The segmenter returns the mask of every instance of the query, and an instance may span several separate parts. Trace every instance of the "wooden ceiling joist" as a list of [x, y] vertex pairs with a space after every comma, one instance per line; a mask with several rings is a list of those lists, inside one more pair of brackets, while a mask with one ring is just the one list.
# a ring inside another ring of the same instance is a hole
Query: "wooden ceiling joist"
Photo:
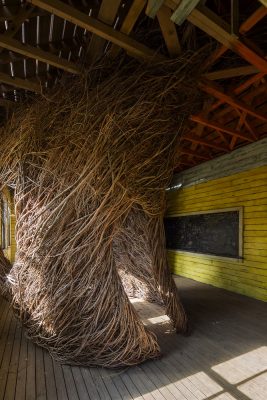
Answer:
[[0, 106], [5, 108], [8, 109], [12, 109], [15, 105], [15, 103], [9, 100], [2, 98], [0, 98]]
[[198, 144], [200, 144], [206, 147], [212, 148], [218, 150], [218, 151], [227, 152], [229, 151], [229, 148], [226, 146], [222, 144], [216, 143], [216, 142], [212, 140], [212, 141], [196, 135], [193, 133], [188, 133], [181, 139], [185, 140]]
[[28, 80], [15, 77], [11, 77], [11, 76], [4, 73], [0, 72], [0, 82], [8, 85], [23, 89], [29, 91], [37, 93], [41, 93], [41, 83], [40, 85], [37, 81], [36, 83]]
[[0, 35], [0, 46], [4, 48], [13, 52], [18, 53], [24, 56], [35, 59], [53, 66], [57, 68], [62, 69], [70, 73], [76, 74], [80, 74], [80, 69], [74, 64], [68, 61], [58, 57], [48, 52], [46, 52], [36, 47], [31, 46], [26, 44], [22, 44], [22, 43], [12, 38], [5, 35]]
[[242, 23], [239, 29], [239, 33], [241, 34], [245, 34], [247, 32], [254, 26], [263, 18], [266, 16], [267, 16], [267, 8], [263, 5], [259, 7], [258, 8], [255, 12], [251, 14], [247, 20]]
[[[51, 13], [95, 34], [121, 47], [126, 51], [138, 58], [151, 59], [155, 57], [155, 52], [139, 42], [118, 31], [116, 31], [111, 27], [102, 22], [95, 19], [59, 0], [27, 0], [31, 3]], [[157, 56], [158, 59], [162, 57]]]
[[248, 105], [242, 101], [229, 95], [225, 93], [221, 90], [216, 87], [211, 81], [207, 80], [203, 80], [200, 84], [201, 89], [207, 93], [213, 96], [221, 101], [230, 105], [234, 108], [236, 108], [246, 112], [247, 113], [257, 118], [266, 122], [267, 122], [267, 115], [259, 111], [255, 110], [252, 106]]
[[[98, 19], [106, 24], [111, 26], [114, 22], [120, 6], [121, 0], [113, 0], [111, 3], [110, 0], [102, 0], [99, 11], [98, 15]], [[93, 34], [90, 41], [86, 57], [90, 62], [93, 62], [99, 58], [100, 58], [103, 52], [106, 41], [101, 37], [97, 35]]]
[[[136, 23], [146, 4], [146, 0], [133, 0], [133, 2], [122, 24], [120, 31], [121, 32], [127, 35], [129, 35], [134, 27]], [[118, 54], [121, 49], [120, 47], [114, 44], [113, 43], [109, 52], [109, 56], [114, 59]]]
[[204, 77], [211, 80], [215, 80], [226, 79], [234, 77], [249, 75], [251, 75], [259, 72], [259, 71], [256, 67], [252, 65], [248, 65], [248, 66], [239, 67], [224, 69], [216, 71], [214, 71], [204, 74]]
[[201, 1], [199, 0], [181, 0], [178, 6], [172, 15], [171, 20], [178, 25], [181, 25], [187, 18], [198, 4]]
[[[251, 64], [253, 65], [261, 71], [267, 73], [267, 60], [257, 54], [238, 39], [236, 36], [232, 35], [230, 31], [226, 30], [223, 26], [226, 23], [215, 14], [205, 7], [201, 7], [201, 9], [194, 9], [188, 17], [187, 20], [208, 34], [221, 43], [227, 48], [235, 52]], [[218, 20], [222, 21], [219, 25]]]
[[[267, 14], [267, 10], [264, 6], [260, 6], [256, 11], [249, 16], [247, 20], [242, 23], [239, 29], [239, 32], [242, 36], [246, 33]], [[207, 69], [219, 59], [228, 49], [229, 48], [223, 45], [219, 47], [218, 47], [206, 61], [203, 66], [203, 70]]]
[[[5, 32], [5, 37], [9, 38], [13, 38], [19, 30], [20, 29], [22, 24], [27, 20], [34, 10], [34, 6], [33, 8], [30, 4], [26, 4], [22, 6], [20, 10], [10, 23], [8, 24], [7, 29]], [[0, 48], [0, 54], [3, 50], [3, 48]]]
[[166, 46], [168, 50], [170, 57], [174, 57], [178, 56], [181, 52], [181, 48], [178, 36], [175, 25], [171, 19], [172, 11], [167, 7], [163, 5], [159, 10], [157, 14], [158, 21], [161, 29], [162, 34], [164, 38]]
[[191, 122], [192, 121], [221, 132], [226, 133], [232, 136], [234, 136], [247, 141], [252, 142], [254, 141], [254, 139], [251, 135], [244, 132], [240, 132], [236, 130], [234, 130], [218, 123], [214, 121], [209, 120], [197, 115], [195, 115], [190, 117]]
[[195, 158], [199, 158], [207, 161], [208, 160], [212, 159], [211, 158], [209, 155], [202, 153], [200, 153], [189, 148], [181, 147], [178, 152], [181, 154], [189, 155], [195, 157]]
[[145, 11], [146, 15], [150, 17], [151, 18], [155, 18], [159, 10], [162, 6], [164, 2], [164, 0], [147, 0], [147, 6]]

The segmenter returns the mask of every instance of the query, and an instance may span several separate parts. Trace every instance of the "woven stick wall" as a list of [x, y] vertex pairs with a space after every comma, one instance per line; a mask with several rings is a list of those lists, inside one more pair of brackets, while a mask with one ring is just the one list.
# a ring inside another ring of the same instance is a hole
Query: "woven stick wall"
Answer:
[[54, 357], [64, 362], [83, 365], [97, 365], [112, 367], [135, 364], [159, 355], [160, 350], [155, 336], [145, 328], [129, 301], [126, 291], [132, 294], [134, 281], [142, 282], [144, 294], [151, 300], [162, 301], [178, 333], [187, 329], [187, 320], [168, 267], [166, 259], [163, 217], [165, 206], [165, 190], [171, 178], [175, 158], [177, 138], [181, 132], [181, 122], [193, 108], [198, 96], [190, 76], [195, 60], [182, 60], [155, 65], [145, 66], [133, 62], [119, 68], [100, 67], [90, 72], [87, 78], [81, 80], [65, 79], [57, 91], [18, 111], [1, 133], [3, 139], [0, 145], [0, 179], [6, 185], [15, 185], [17, 255], [10, 276], [13, 305], [27, 329], [29, 335], [36, 343], [47, 348]]

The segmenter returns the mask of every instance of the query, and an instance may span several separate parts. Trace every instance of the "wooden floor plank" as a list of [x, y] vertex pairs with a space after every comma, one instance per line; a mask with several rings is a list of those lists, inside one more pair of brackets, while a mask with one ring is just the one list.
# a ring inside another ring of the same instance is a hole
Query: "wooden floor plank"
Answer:
[[79, 400], [79, 399], [75, 383], [72, 372], [71, 367], [67, 365], [62, 365], [62, 369], [63, 371], [66, 388], [69, 400]]
[[84, 381], [83, 376], [79, 367], [75, 366], [76, 367], [71, 367], [73, 376], [78, 394], [79, 398], [79, 400], [90, 400], [90, 398]]
[[120, 394], [123, 400], [132, 400], [133, 398], [130, 393], [128, 389], [123, 382], [120, 375], [121, 375], [121, 372], [117, 372], [115, 371], [112, 376], [112, 380]]
[[27, 367], [26, 384], [26, 400], [35, 400], [36, 398], [36, 378], [35, 369], [36, 359], [35, 357], [36, 347], [30, 339], [28, 342]]
[[267, 362], [266, 341], [267, 323], [266, 304], [255, 300], [183, 278], [177, 279], [182, 299], [190, 319], [195, 324], [191, 337], [184, 337], [173, 332], [162, 308], [158, 305], [136, 300], [134, 305], [145, 323], [157, 336], [163, 353], [163, 358], [144, 363], [139, 366], [118, 370], [73, 367], [53, 361], [47, 351], [35, 345], [23, 335], [23, 330], [5, 300], [0, 300], [0, 400], [154, 400], [267, 400], [267, 378], [266, 374]]
[[67, 393], [65, 381], [62, 367], [59, 363], [53, 360], [53, 364], [55, 377], [55, 381], [57, 390], [57, 395], [59, 400], [63, 399], [70, 400], [72, 399], [70, 398], [69, 398]]
[[11, 317], [11, 321], [4, 350], [1, 364], [0, 379], [0, 386], [2, 389], [0, 392], [0, 400], [2, 400], [5, 398], [6, 390], [6, 384], [10, 366], [10, 362], [12, 354], [13, 347], [17, 324], [15, 319]]
[[36, 399], [39, 400], [45, 400], [47, 399], [46, 392], [46, 381], [45, 377], [44, 358], [43, 350], [40, 346], [36, 346]]
[[81, 373], [84, 379], [85, 384], [87, 389], [87, 391], [91, 399], [97, 400], [101, 400], [100, 396], [96, 388], [95, 383], [92, 378], [89, 368], [81, 368]]
[[44, 357], [44, 361], [45, 375], [46, 387], [47, 399], [50, 399], [57, 400], [57, 392], [55, 378], [54, 372], [53, 363], [52, 359], [47, 350], [43, 349]]
[[18, 372], [16, 386], [15, 400], [26, 400], [26, 378], [27, 364], [28, 342], [23, 333], [22, 334], [20, 352], [19, 356], [18, 367]]
[[5, 400], [14, 400], [16, 390], [16, 386], [18, 371], [18, 366], [20, 350], [21, 346], [22, 332], [22, 328], [19, 322], [20, 321], [17, 321], [16, 326], [16, 330], [12, 352], [9, 368], [8, 372], [7, 381], [5, 392]]

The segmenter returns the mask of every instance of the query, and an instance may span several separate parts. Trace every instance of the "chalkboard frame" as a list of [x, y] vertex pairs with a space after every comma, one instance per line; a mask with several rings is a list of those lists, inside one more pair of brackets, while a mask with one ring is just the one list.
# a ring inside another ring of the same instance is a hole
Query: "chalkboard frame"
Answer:
[[227, 212], [238, 211], [239, 217], [239, 252], [238, 257], [234, 257], [220, 256], [209, 253], [201, 253], [185, 250], [167, 249], [167, 251], [171, 251], [179, 253], [183, 253], [195, 255], [203, 257], [207, 257], [214, 258], [220, 260], [226, 261], [224, 260], [232, 261], [230, 260], [237, 261], [243, 261], [243, 233], [244, 227], [243, 206], [236, 207], [219, 209], [212, 209], [203, 211], [199, 211], [183, 213], [174, 214], [166, 217], [169, 219], [177, 217], [196, 215], [208, 214], [217, 213]]

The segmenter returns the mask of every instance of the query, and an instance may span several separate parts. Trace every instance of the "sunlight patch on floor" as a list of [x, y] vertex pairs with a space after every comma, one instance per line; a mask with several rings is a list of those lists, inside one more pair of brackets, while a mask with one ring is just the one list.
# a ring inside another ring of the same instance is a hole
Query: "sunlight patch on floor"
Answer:
[[235, 384], [240, 383], [245, 380], [251, 378], [256, 375], [266, 370], [267, 370], [267, 346], [263, 346], [252, 351], [246, 353], [222, 363], [212, 367], [212, 370], [218, 374], [231, 384]]
[[251, 379], [247, 382], [238, 386], [238, 389], [250, 399], [253, 400], [263, 400], [267, 399], [267, 372], [265, 372], [258, 376], [252, 379]]

